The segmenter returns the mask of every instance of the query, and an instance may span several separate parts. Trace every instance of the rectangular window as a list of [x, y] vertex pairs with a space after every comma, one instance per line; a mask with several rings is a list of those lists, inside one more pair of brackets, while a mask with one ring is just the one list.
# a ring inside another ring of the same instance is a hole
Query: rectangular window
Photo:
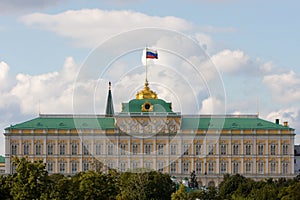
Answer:
[[113, 144], [109, 144], [108, 147], [107, 155], [108, 154], [109, 155], [113, 155]]
[[64, 143], [60, 143], [59, 148], [60, 155], [65, 155], [65, 144]]
[[150, 144], [146, 144], [145, 147], [145, 154], [150, 155], [151, 153], [151, 145]]
[[135, 169], [139, 168], [138, 167], [138, 162], [136, 161], [135, 160], [132, 164], [132, 168]]
[[161, 160], [158, 164], [158, 171], [162, 173], [164, 170], [164, 164]]
[[176, 144], [171, 144], [171, 155], [176, 155]]
[[126, 163], [125, 162], [121, 162], [120, 164], [120, 168], [121, 172], [125, 172], [126, 168]]
[[42, 147], [43, 146], [39, 143], [37, 143], [36, 146], [36, 155], [41, 155]]
[[184, 162], [183, 165], [183, 172], [184, 174], [188, 174], [189, 172], [189, 163], [188, 162]]
[[264, 163], [263, 162], [259, 162], [258, 165], [258, 173], [260, 174], [264, 173]]
[[209, 155], [213, 155], [214, 153], [214, 145], [212, 144], [211, 143], [208, 147], [208, 153]]
[[120, 147], [121, 151], [120, 152], [121, 155], [125, 155], [126, 149], [126, 145], [125, 144], [121, 144]]
[[262, 145], [258, 145], [258, 155], [263, 155], [264, 153], [263, 147], [265, 146]]
[[17, 145], [16, 144], [12, 144], [11, 147], [11, 155], [17, 155]]
[[246, 155], [251, 155], [251, 145], [247, 144], [246, 147]]
[[182, 147], [184, 147], [184, 155], [189, 155], [189, 149], [190, 145], [186, 144]]
[[88, 161], [84, 161], [83, 164], [83, 170], [84, 172], [89, 170], [90, 166], [89, 162]]
[[53, 155], [53, 144], [52, 143], [48, 143], [47, 148], [47, 154], [49, 155]]
[[48, 162], [47, 165], [47, 171], [50, 173], [54, 172], [53, 171], [53, 162]]
[[66, 166], [65, 162], [60, 162], [59, 165], [59, 169], [60, 173], [65, 173], [65, 164]]
[[83, 155], [89, 155], [89, 144], [84, 144], [83, 147]]
[[158, 147], [158, 155], [163, 155], [164, 153], [164, 145], [163, 144], [159, 144]]
[[97, 143], [99, 144], [96, 144], [96, 155], [101, 155], [102, 153], [102, 148], [101, 144]]
[[72, 171], [72, 173], [77, 173], [77, 167], [78, 163], [76, 162], [72, 162], [72, 167], [71, 165]]
[[227, 172], [226, 166], [227, 167], [225, 162], [223, 162], [221, 163], [220, 172], [223, 174]]
[[275, 162], [271, 162], [270, 165], [270, 169], [271, 173], [276, 173], [276, 163]]
[[226, 155], [226, 144], [221, 144], [220, 147], [220, 154], [222, 155]]
[[248, 162], [246, 164], [246, 173], [251, 173], [251, 164], [252, 163]]
[[283, 146], [282, 151], [283, 149], [282, 153], [283, 151], [283, 155], [288, 155], [288, 145], [283, 145], [282, 148]]
[[203, 163], [199, 162], [196, 162], [196, 173], [199, 174], [201, 173], [202, 169], [201, 164]]
[[201, 144], [196, 144], [195, 147], [195, 154], [197, 155], [201, 155]]
[[148, 162], [144, 162], [146, 163], [144, 164], [146, 169], [151, 169], [152, 167], [152, 163], [150, 161], [146, 161]]
[[285, 161], [282, 165], [282, 172], [283, 174], [287, 174], [288, 172], [288, 163], [285, 163]]
[[24, 155], [29, 155], [30, 147], [29, 143], [25, 143], [24, 146]]
[[114, 167], [114, 163], [113, 162], [109, 162], [108, 165], [109, 169], [113, 169]]
[[138, 145], [137, 144], [133, 144], [132, 147], [132, 153], [133, 155], [137, 155], [138, 149]]
[[235, 162], [233, 164], [233, 173], [235, 174], [239, 173], [239, 163]]
[[170, 168], [171, 173], [176, 173], [176, 164], [177, 163], [173, 162], [171, 164], [171, 170]]
[[233, 155], [238, 155], [239, 153], [239, 145], [233, 145]]
[[213, 162], [209, 162], [208, 165], [208, 173], [210, 174], [214, 173], [214, 163]]
[[76, 143], [72, 143], [71, 148], [72, 148], [71, 151], [72, 155], [77, 155], [78, 151], [78, 144]]
[[276, 151], [276, 147], [273, 143], [270, 147], [270, 153], [271, 155], [275, 155]]

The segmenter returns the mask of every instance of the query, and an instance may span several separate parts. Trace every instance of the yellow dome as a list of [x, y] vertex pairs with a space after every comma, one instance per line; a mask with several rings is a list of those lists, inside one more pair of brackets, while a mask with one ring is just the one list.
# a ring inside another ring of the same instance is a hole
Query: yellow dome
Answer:
[[146, 79], [145, 85], [143, 90], [139, 91], [136, 95], [136, 99], [157, 99], [157, 95], [154, 91], [150, 90], [149, 85], [147, 80]]

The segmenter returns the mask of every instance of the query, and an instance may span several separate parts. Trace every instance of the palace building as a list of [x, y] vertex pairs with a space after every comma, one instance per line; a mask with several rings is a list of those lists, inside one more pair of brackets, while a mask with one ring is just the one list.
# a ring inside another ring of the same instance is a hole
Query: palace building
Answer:
[[172, 104], [158, 98], [157, 94], [150, 89], [147, 79], [144, 88], [136, 94], [136, 98], [122, 104], [122, 110], [118, 113], [114, 113], [111, 89], [109, 85], [106, 113], [102, 115], [50, 115], [40, 114], [38, 117], [22, 123], [13, 125], [5, 129], [5, 167], [6, 173], [13, 173], [15, 168], [12, 164], [13, 156], [26, 157], [31, 160], [43, 160], [49, 173], [61, 173], [67, 175], [71, 175], [81, 171], [94, 170], [99, 166], [103, 169], [108, 168], [114, 168], [121, 172], [141, 168], [155, 169], [180, 179], [188, 176], [194, 170], [200, 185], [205, 186], [217, 186], [221, 181], [225, 173], [234, 174], [238, 173], [256, 180], [268, 178], [294, 177], [294, 140], [295, 134], [294, 129], [290, 128], [286, 121], [282, 126], [278, 120], [272, 122], [261, 119], [258, 115], [183, 115], [172, 110]]

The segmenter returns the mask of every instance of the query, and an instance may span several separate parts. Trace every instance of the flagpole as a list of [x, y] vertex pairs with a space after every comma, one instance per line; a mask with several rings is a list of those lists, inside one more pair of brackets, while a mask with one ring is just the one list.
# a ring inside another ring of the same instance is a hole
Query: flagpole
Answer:
[[148, 70], [147, 57], [147, 47], [146, 50], [146, 82], [148, 82], [147, 77]]

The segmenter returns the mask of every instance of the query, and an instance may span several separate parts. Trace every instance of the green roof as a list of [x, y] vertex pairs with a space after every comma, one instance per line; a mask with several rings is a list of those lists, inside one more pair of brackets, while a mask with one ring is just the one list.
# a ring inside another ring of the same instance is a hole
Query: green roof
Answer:
[[1, 156], [0, 157], [0, 163], [5, 163], [5, 157]]
[[8, 129], [76, 129], [74, 128], [81, 129], [114, 129], [114, 122], [115, 124], [114, 118], [110, 117], [78, 117], [64, 116], [66, 117], [60, 116], [53, 116], [49, 115], [51, 116], [41, 116], [37, 118], [18, 124], [5, 128]]
[[210, 128], [211, 129], [218, 129], [231, 130], [235, 129], [239, 130], [254, 129], [291, 129], [287, 126], [285, 126], [268, 121], [259, 118], [255, 115], [243, 116], [236, 115], [235, 117], [231, 116], [217, 117], [219, 116], [203, 117], [198, 118], [194, 117], [184, 117], [183, 115], [181, 126], [183, 130], [187, 130], [206, 129]]
[[[194, 130], [201, 129], [199, 130], [216, 129], [232, 130], [236, 129], [239, 130], [254, 129], [293, 130], [292, 128], [261, 119], [254, 115], [245, 116], [241, 115], [236, 115], [232, 116], [228, 115], [222, 116], [213, 115], [211, 116], [186, 116], [182, 115], [181, 128], [183, 130]], [[115, 120], [113, 117], [97, 116], [90, 116], [80, 115], [76, 116], [68, 115], [41, 115], [34, 119], [18, 124], [7, 127], [6, 130], [13, 129], [105, 129], [115, 129]]]
[[122, 103], [122, 112], [128, 112], [133, 113], [142, 112], [142, 106], [147, 102], [153, 105], [153, 111], [150, 112], [165, 113], [169, 113], [173, 112], [172, 109], [171, 103], [168, 103], [161, 99], [132, 99], [134, 100], [130, 100], [129, 103]]

